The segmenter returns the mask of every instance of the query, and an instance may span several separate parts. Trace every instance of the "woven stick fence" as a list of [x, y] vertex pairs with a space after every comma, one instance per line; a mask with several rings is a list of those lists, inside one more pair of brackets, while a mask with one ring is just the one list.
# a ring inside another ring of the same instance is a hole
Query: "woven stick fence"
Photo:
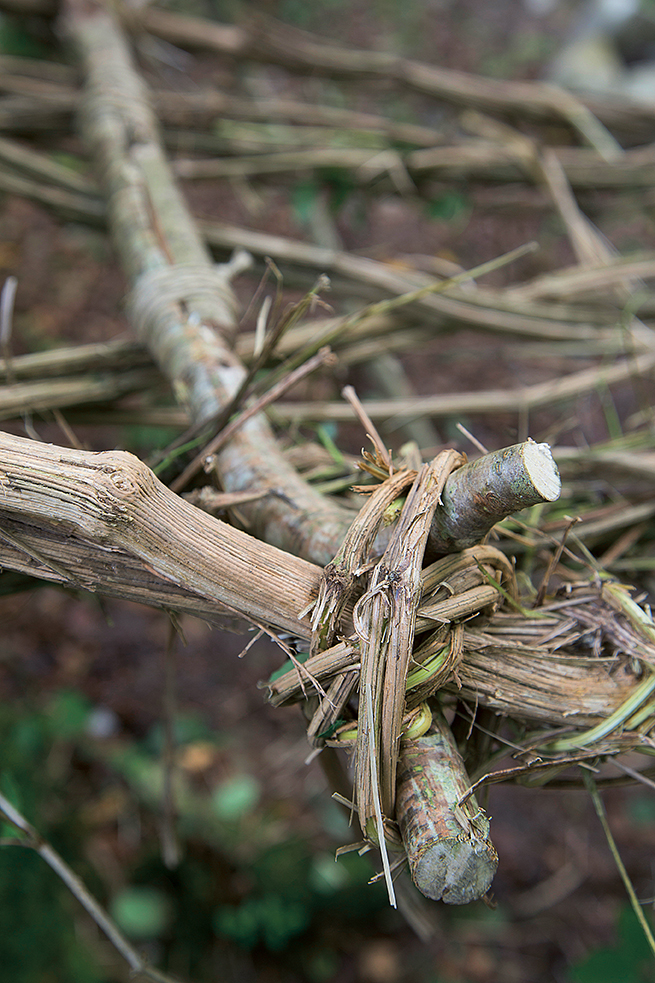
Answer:
[[[282, 456], [266, 420], [258, 413], [217, 450], [211, 465], [252, 531], [269, 544], [256, 547], [181, 500], [132, 461], [95, 458], [105, 495], [116, 494], [131, 525], [81, 496], [72, 510], [58, 481], [66, 468], [68, 481], [81, 480], [90, 460], [68, 451], [41, 454], [29, 486], [34, 496], [51, 486], [47, 507], [25, 506], [25, 451], [8, 436], [2, 446], [4, 537], [1, 560], [8, 568], [220, 619], [230, 610], [275, 631], [295, 629], [308, 651], [265, 685], [274, 705], [303, 701], [309, 710], [308, 736], [315, 747], [354, 753], [354, 796], [365, 843], [381, 846], [392, 897], [390, 850], [408, 856], [415, 882], [429, 896], [460, 904], [486, 894], [497, 865], [487, 818], [474, 797], [474, 785], [499, 780], [565, 784], [579, 781], [570, 766], [592, 767], [630, 751], [652, 756], [655, 626], [626, 589], [600, 571], [549, 591], [550, 575], [535, 594], [519, 583], [505, 553], [483, 541], [494, 523], [520, 507], [556, 499], [560, 485], [546, 481], [535, 498], [500, 495], [485, 476], [483, 500], [468, 483], [465, 492], [481, 519], [463, 536], [453, 529], [457, 485], [468, 466], [453, 451], [416, 470], [377, 460], [378, 486], [362, 513], [363, 531], [340, 502], [315, 493]], [[233, 349], [235, 305], [230, 283], [240, 264], [214, 268], [204, 243], [223, 251], [245, 245], [257, 257], [272, 255], [303, 275], [320, 268], [367, 291], [374, 287], [396, 297], [413, 291], [410, 309], [435, 326], [464, 324], [513, 336], [594, 346], [596, 351], [628, 354], [600, 374], [594, 368], [529, 391], [478, 395], [369, 406], [372, 417], [448, 414], [492, 406], [524, 410], [608, 383], [652, 374], [655, 348], [650, 328], [631, 318], [617, 343], [615, 306], [589, 302], [600, 282], [613, 303], [625, 299], [635, 278], [652, 274], [653, 256], [617, 263], [580, 212], [569, 188], [589, 185], [601, 167], [607, 186], [651, 180], [651, 156], [622, 149], [586, 104], [543, 87], [493, 88], [395, 59], [350, 57], [285, 35], [223, 30], [196, 32], [194, 44], [351, 76], [387, 73], [406, 86], [480, 108], [520, 109], [536, 118], [563, 121], [591, 148], [554, 154], [515, 134], [500, 156], [493, 148], [508, 132], [471, 117], [467, 122], [487, 143], [422, 150], [384, 165], [389, 180], [467, 173], [503, 181], [534, 175], [557, 209], [583, 268], [501, 292], [469, 294], [387, 269], [384, 264], [253, 233], [195, 223], [177, 190], [145, 88], [135, 71], [120, 27], [108, 11], [66, 4], [61, 24], [79, 50], [87, 78], [82, 129], [98, 163], [102, 193], [89, 181], [76, 181], [9, 145], [0, 149], [11, 168], [45, 177], [55, 186], [45, 195], [23, 175], [8, 174], [4, 185], [111, 228], [131, 287], [127, 309], [135, 331], [179, 396], [182, 419], [201, 429], [229, 417], [251, 380]], [[90, 354], [119, 367], [92, 390], [16, 389], [14, 366], [7, 364], [6, 417], [21, 409], [89, 402], [144, 388], [154, 379], [143, 349]], [[338, 342], [360, 324], [344, 319], [311, 325], [303, 341], [290, 330], [284, 342], [307, 357], [328, 340]], [[286, 575], [254, 601], [243, 569], [237, 574], [229, 559], [248, 543], [250, 565], [261, 574], [279, 560]], [[316, 167], [332, 158], [296, 154], [231, 164], [252, 174]], [[149, 10], [143, 21], [155, 34], [179, 38], [194, 24]], [[49, 112], [70, 113], [78, 99], [64, 75]], [[387, 310], [369, 311], [365, 322], [391, 338], [398, 327]], [[195, 532], [194, 549], [202, 576], [194, 576], [189, 551], [175, 541], [184, 521]], [[92, 553], [99, 538], [108, 552], [120, 552], [126, 575]], [[179, 161], [176, 172], [190, 176], [231, 171]], [[461, 754], [446, 719], [473, 727]], [[62, 555], [72, 529], [77, 537], [75, 573]], [[349, 408], [335, 404], [311, 411], [327, 419], [342, 418]], [[562, 581], [561, 550], [553, 546], [548, 573]], [[281, 420], [308, 415], [307, 405], [278, 407]], [[204, 551], [203, 537], [221, 545], [212, 565]], [[396, 499], [404, 499], [400, 518], [383, 530]], [[501, 768], [496, 748], [505, 746], [515, 761]], [[514, 724], [511, 740], [501, 728], [504, 717]], [[608, 108], [599, 114], [608, 127], [616, 121]], [[341, 159], [362, 172], [362, 157]], [[483, 729], [475, 709], [490, 711]], [[642, 472], [652, 477], [652, 464], [642, 458]], [[123, 372], [124, 355], [136, 370]], [[164, 536], [157, 519], [167, 516]], [[627, 468], [614, 453], [613, 466]]]

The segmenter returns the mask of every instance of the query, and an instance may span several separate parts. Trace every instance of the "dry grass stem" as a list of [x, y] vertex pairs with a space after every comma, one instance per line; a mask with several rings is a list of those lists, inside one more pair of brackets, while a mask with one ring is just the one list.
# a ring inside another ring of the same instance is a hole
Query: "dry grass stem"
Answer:
[[[511, 391], [503, 390], [491, 390], [418, 397], [410, 399], [364, 400], [363, 404], [368, 415], [375, 421], [424, 415], [437, 418], [471, 414], [501, 413], [506, 412], [521, 413], [562, 402], [602, 386], [608, 386], [639, 377], [649, 377], [655, 366], [655, 349], [648, 353], [620, 360], [612, 365], [602, 365]], [[348, 409], [338, 402], [318, 402], [277, 403], [276, 411], [281, 421], [324, 420], [342, 421], [348, 419]]]

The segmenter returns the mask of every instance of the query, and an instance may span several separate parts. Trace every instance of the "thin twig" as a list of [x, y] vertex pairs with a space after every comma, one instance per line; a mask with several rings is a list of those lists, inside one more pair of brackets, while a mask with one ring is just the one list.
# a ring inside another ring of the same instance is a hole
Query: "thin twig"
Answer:
[[372, 442], [377, 454], [389, 473], [390, 477], [393, 473], [393, 465], [390, 451], [385, 445], [378, 431], [368, 415], [357, 394], [353, 386], [347, 385], [342, 390], [342, 395], [350, 404], [365, 430], [366, 434]]
[[8, 276], [5, 281], [0, 296], [0, 352], [5, 362], [7, 384], [11, 385], [14, 379], [11, 352], [11, 339], [13, 323], [13, 313], [15, 296], [18, 282], [16, 276]]
[[169, 611], [170, 621], [168, 638], [164, 654], [164, 687], [162, 713], [164, 736], [164, 744], [162, 758], [163, 787], [162, 792], [162, 812], [160, 833], [163, 863], [169, 869], [176, 869], [180, 860], [180, 846], [176, 835], [175, 824], [176, 813], [174, 784], [176, 764], [175, 758], [176, 672], [176, 644], [178, 638], [183, 638], [179, 621], [173, 613]]
[[256, 351], [239, 387], [222, 410], [216, 425], [218, 431], [222, 430], [231, 417], [239, 408], [245, 399], [253, 380], [266, 363], [272, 354], [277, 344], [287, 330], [297, 324], [311, 308], [320, 290], [329, 289], [329, 281], [327, 277], [321, 276], [313, 288], [304, 296], [300, 302], [292, 306], [267, 335], [258, 351]]
[[577, 516], [570, 519], [568, 524], [563, 532], [561, 540], [551, 557], [543, 576], [534, 601], [533, 606], [536, 609], [542, 605], [552, 576], [559, 563], [566, 544], [566, 540], [571, 529], [580, 520]]
[[372, 791], [377, 837], [383, 865], [384, 877], [387, 889], [390, 905], [396, 909], [397, 905], [389, 861], [379, 789], [380, 785], [377, 767], [377, 762], [374, 737], [375, 729], [373, 714], [373, 700], [370, 682], [366, 681], [364, 685], [363, 699], [365, 708], [365, 713], [361, 715], [360, 726], [366, 726], [367, 736], [367, 742], [369, 749], [368, 759], [370, 787]]
[[616, 865], [631, 903], [632, 908], [643, 931], [649, 947], [655, 957], [655, 939], [652, 928], [646, 919], [625, 866], [620, 855], [609, 825], [604, 805], [597, 788], [593, 777], [587, 769], [581, 768], [584, 783], [591, 798], [596, 812], [601, 824]]
[[131, 944], [105, 910], [88, 890], [86, 886], [59, 854], [38, 832], [16, 808], [0, 792], [0, 811], [8, 821], [23, 833], [26, 838], [25, 844], [38, 853], [66, 885], [129, 965], [132, 971], [158, 983], [182, 983], [180, 978], [171, 976], [152, 967]]
[[281, 395], [319, 367], [333, 365], [336, 361], [336, 357], [331, 351], [327, 345], [315, 355], [289, 374], [245, 409], [206, 446], [171, 484], [171, 490], [179, 492], [203, 466], [208, 457], [217, 453], [245, 423], [278, 399]]

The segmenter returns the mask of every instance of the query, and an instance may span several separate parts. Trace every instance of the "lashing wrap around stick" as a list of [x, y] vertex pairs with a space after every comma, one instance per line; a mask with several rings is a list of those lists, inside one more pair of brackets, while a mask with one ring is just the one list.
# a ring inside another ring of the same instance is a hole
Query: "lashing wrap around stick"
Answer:
[[[384, 554], [373, 570], [368, 589], [355, 605], [354, 616], [355, 629], [360, 640], [361, 662], [361, 692], [368, 692], [372, 701], [374, 730], [370, 733], [368, 714], [360, 707], [358, 718], [358, 737], [356, 755], [356, 799], [363, 832], [375, 814], [374, 797], [380, 798], [383, 814], [391, 820], [394, 814], [396, 773], [398, 758], [401, 723], [403, 717], [407, 674], [413, 647], [417, 609], [421, 594], [420, 573], [431, 522], [446, 480], [451, 472], [463, 462], [463, 457], [455, 450], [441, 452], [431, 464], [423, 466], [409, 492], [401, 514]], [[370, 788], [369, 769], [364, 764], [372, 753], [379, 759], [379, 789]]]
[[[365, 838], [380, 844], [390, 900], [395, 903], [386, 843], [399, 847], [398, 824], [414, 881], [426, 896], [459, 905], [483, 896], [489, 888], [499, 860], [489, 838], [489, 821], [472, 797], [465, 796], [471, 784], [445, 718], [437, 711], [431, 728], [423, 737], [401, 739], [407, 709], [406, 684], [414, 647], [424, 551], [429, 539], [434, 553], [452, 553], [484, 537], [496, 521], [512, 511], [557, 498], [561, 484], [548, 446], [529, 441], [487, 455], [469, 465], [457, 451], [445, 451], [417, 474], [382, 558], [373, 568], [367, 588], [352, 611], [360, 658], [359, 704], [356, 735], [354, 799]], [[385, 506], [408, 485], [414, 472], [395, 472], [374, 491], [359, 514], [334, 561], [326, 568], [312, 620], [312, 653], [315, 658], [339, 637], [339, 620], [362, 572]], [[312, 733], [326, 729], [319, 723]], [[498, 592], [490, 603], [500, 603]], [[335, 680], [347, 679], [344, 671]]]

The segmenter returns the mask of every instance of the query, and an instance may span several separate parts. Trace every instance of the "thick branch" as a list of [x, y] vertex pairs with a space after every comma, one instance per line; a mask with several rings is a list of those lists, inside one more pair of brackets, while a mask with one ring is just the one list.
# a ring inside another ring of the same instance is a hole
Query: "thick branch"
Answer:
[[[3, 520], [0, 538], [13, 549], [12, 568], [94, 591], [112, 593], [153, 604], [152, 590], [158, 603], [216, 619], [227, 611], [289, 631], [310, 633], [309, 625], [298, 622], [298, 612], [307, 606], [318, 587], [319, 568], [260, 542], [197, 509], [168, 490], [140, 460], [125, 452], [92, 453], [60, 448], [4, 434], [0, 443], [0, 504]], [[280, 584], [284, 584], [284, 603], [280, 604]]]
[[[84, 7], [73, 0], [65, 5], [64, 27], [79, 49], [87, 77], [84, 131], [94, 149], [108, 201], [109, 223], [124, 267], [133, 285], [129, 310], [139, 338], [145, 342], [195, 422], [206, 422], [217, 416], [241, 385], [245, 371], [227, 343], [235, 328], [235, 306], [227, 271], [216, 271], [171, 174], [161, 147], [157, 125], [144, 85], [135, 71], [125, 43], [111, 16], [101, 9]], [[262, 538], [301, 555], [327, 562], [334, 552], [324, 546], [324, 533], [333, 541], [342, 537], [348, 526], [348, 513], [310, 488], [283, 459], [266, 420], [260, 415], [245, 425], [216, 460], [223, 484], [227, 491], [270, 490], [272, 495], [242, 508], [253, 532]]]
[[[132, 455], [120, 452], [90, 453], [44, 444], [0, 433], [0, 566], [50, 581], [192, 614], [219, 624], [235, 614], [249, 615], [308, 640], [312, 631], [308, 618], [298, 621], [298, 615], [318, 593], [322, 569], [257, 541], [209, 516], [170, 492]], [[464, 697], [520, 719], [588, 727], [615, 710], [629, 696], [635, 680], [629, 665], [607, 672], [605, 663], [592, 661], [582, 671], [575, 661], [530, 645], [504, 645], [502, 637], [478, 632], [466, 631], [466, 657], [457, 670]], [[430, 612], [437, 623], [468, 616], [475, 609], [465, 609], [447, 597]], [[331, 673], [350, 670], [359, 659], [347, 645], [343, 662], [331, 658]], [[617, 637], [615, 647], [655, 663], [652, 651], [634, 650], [634, 642]], [[537, 638], [555, 625], [541, 619], [533, 627]], [[437, 584], [452, 577], [438, 563], [434, 565]], [[312, 663], [310, 671], [327, 684], [328, 676]], [[422, 620], [419, 612], [422, 631], [435, 623]], [[607, 620], [593, 626], [607, 630]]]
[[430, 555], [447, 554], [472, 545], [482, 540], [495, 523], [509, 514], [539, 503], [558, 500], [561, 488], [561, 482], [548, 445], [530, 440], [486, 455], [454, 472], [444, 489], [442, 508], [437, 510], [430, 534], [428, 549]]
[[397, 792], [397, 815], [415, 884], [426, 896], [450, 904], [465, 904], [482, 897], [488, 890], [498, 865], [498, 856], [489, 838], [489, 821], [472, 796], [460, 805], [470, 786], [462, 760], [446, 722], [440, 715], [436, 715], [431, 732], [421, 738], [403, 741], [401, 745]]

